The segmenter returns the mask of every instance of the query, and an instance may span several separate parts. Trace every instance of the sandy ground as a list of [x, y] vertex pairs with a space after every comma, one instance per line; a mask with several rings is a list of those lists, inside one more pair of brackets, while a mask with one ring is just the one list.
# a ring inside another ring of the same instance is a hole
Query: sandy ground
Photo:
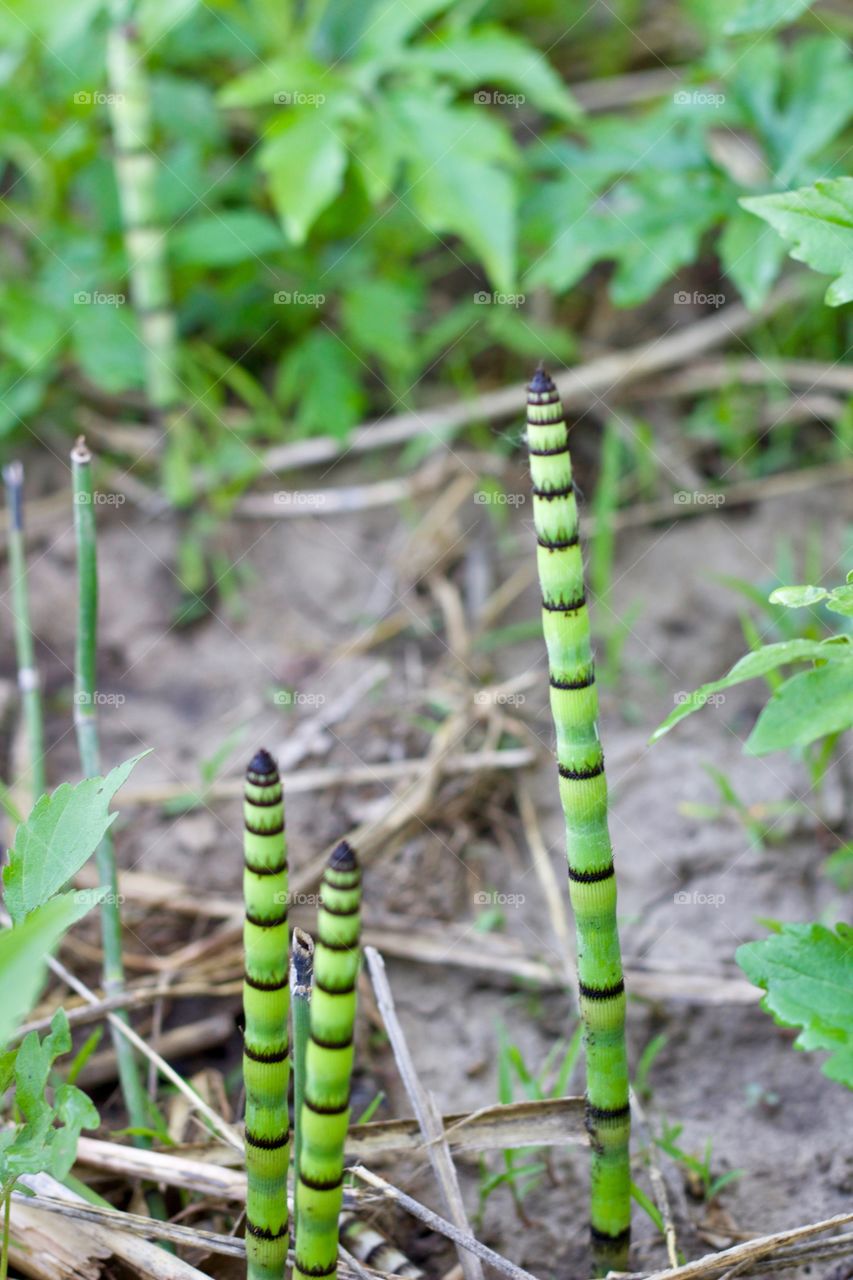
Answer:
[[[431, 739], [423, 718], [439, 718], [434, 703], [453, 681], [506, 678], [533, 668], [543, 676], [517, 711], [545, 748], [551, 739], [541, 641], [531, 639], [459, 661], [449, 653], [442, 621], [424, 586], [393, 563], [418, 512], [384, 511], [325, 520], [320, 516], [228, 527], [222, 546], [245, 574], [238, 598], [215, 602], [216, 614], [184, 631], [170, 626], [179, 597], [169, 564], [175, 529], [124, 507], [107, 511], [101, 523], [103, 754], [111, 764], [150, 745], [135, 783], [197, 782], [200, 765], [234, 735], [224, 768], [234, 774], [260, 743], [287, 752], [296, 728], [378, 663], [388, 664], [386, 680], [303, 759], [303, 766], [379, 761], [423, 753]], [[602, 689], [602, 728], [611, 785], [624, 949], [629, 962], [736, 978], [734, 947], [763, 933], [760, 917], [794, 920], [841, 917], [844, 906], [819, 867], [834, 841], [816, 813], [839, 817], [845, 798], [834, 774], [821, 801], [809, 794], [804, 767], [784, 756], [747, 760], [739, 750], [763, 698], [760, 684], [750, 684], [689, 720], [650, 750], [646, 738], [679, 693], [721, 673], [744, 649], [738, 617], [744, 601], [714, 577], [731, 573], [755, 583], [770, 580], [780, 535], [801, 547], [810, 526], [821, 528], [827, 566], [842, 552], [853, 495], [836, 489], [831, 520], [826, 496], [819, 493], [626, 533], [619, 539], [612, 606], [619, 617], [639, 608], [623, 651], [621, 677]], [[681, 1168], [663, 1159], [685, 1253], [696, 1257], [710, 1247], [698, 1232], [712, 1230], [718, 1244], [828, 1216], [850, 1205], [849, 1095], [822, 1076], [815, 1056], [801, 1054], [758, 1007], [630, 1000], [630, 1050], [633, 1063], [655, 1034], [667, 1039], [649, 1074], [651, 1126], [681, 1123], [681, 1146], [698, 1155], [710, 1141], [713, 1173], [743, 1169], [712, 1207], [690, 1196]], [[419, 926], [461, 920], [475, 924], [482, 887], [524, 900], [505, 907], [502, 929], [529, 953], [559, 963], [557, 948], [507, 780], [495, 778], [458, 822], [436, 815], [367, 868], [367, 918], [407, 913]], [[470, 971], [391, 960], [388, 967], [401, 1018], [424, 1082], [448, 1111], [497, 1101], [495, 1054], [499, 1023], [504, 1023], [532, 1071], [573, 1024], [572, 999]], [[487, 1200], [480, 1237], [541, 1276], [582, 1276], [585, 1230], [584, 1152], [556, 1153], [552, 1173], [524, 1201], [529, 1223], [519, 1221], [505, 1187]], [[240, 892], [239, 804], [228, 800], [173, 819], [150, 808], [124, 824], [118, 841], [122, 865], [177, 876], [203, 891]], [[41, 547], [32, 573], [33, 611], [49, 704], [52, 778], [77, 775], [70, 725], [70, 670], [73, 660], [73, 541], [69, 527]], [[463, 536], [443, 565], [464, 592], [482, 560], [495, 587], [530, 553], [524, 507], [493, 520], [469, 499], [458, 513]], [[383, 785], [292, 796], [288, 811], [291, 857], [296, 868], [383, 803], [388, 789]], [[783, 841], [757, 851], [733, 815], [707, 820], [684, 815], [684, 802], [714, 804], [718, 796], [705, 764], [723, 770], [747, 803], [803, 800], [808, 812], [782, 821]], [[389, 1051], [363, 1036], [358, 1093], [367, 1102], [379, 1084], [391, 1095], [379, 1115], [408, 1114]], [[553, 769], [544, 756], [532, 778], [547, 846], [563, 885], [562, 824]], [[384, 612], [402, 608], [412, 614], [412, 629], [369, 654], [340, 658], [335, 651]], [[664, 1253], [651, 1222], [636, 1209], [634, 1265], [664, 1266]], [[397, 1238], [428, 1264], [435, 1244], [401, 1220], [389, 1222]], [[536, 591], [530, 585], [501, 619], [501, 625], [536, 617]], [[208, 1059], [223, 1069], [237, 1061], [239, 1031]], [[437, 1204], [428, 1170], [409, 1170], [413, 1192]], [[469, 1209], [477, 1210], [478, 1168], [462, 1164]], [[2, 676], [12, 678], [10, 619], [5, 614]], [[283, 686], [298, 694], [288, 707], [273, 700]]]

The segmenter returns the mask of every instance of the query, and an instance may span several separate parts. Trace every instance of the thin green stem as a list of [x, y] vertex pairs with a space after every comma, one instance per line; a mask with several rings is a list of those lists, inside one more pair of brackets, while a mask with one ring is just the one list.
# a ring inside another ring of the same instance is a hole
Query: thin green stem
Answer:
[[10, 1222], [12, 1186], [6, 1189], [4, 1198], [3, 1219], [2, 1248], [0, 1252], [0, 1280], [7, 1280], [10, 1242]]
[[[96, 709], [96, 678], [98, 591], [95, 504], [90, 453], [81, 437], [71, 452], [75, 533], [78, 575], [78, 617], [75, 666], [74, 718], [82, 770], [86, 777], [97, 776], [101, 771]], [[101, 903], [104, 989], [107, 995], [120, 994], [124, 986], [121, 924], [116, 861], [112, 837], [108, 832], [95, 852], [99, 883], [107, 891]], [[121, 1088], [131, 1125], [139, 1130], [148, 1126], [148, 1105], [141, 1075], [132, 1047], [119, 1033], [113, 1030], [112, 1039], [118, 1067]], [[116, 1010], [116, 1016], [128, 1022], [125, 1010]], [[144, 1138], [136, 1137], [136, 1145], [148, 1145]]]
[[24, 471], [21, 462], [13, 462], [3, 469], [6, 490], [8, 521], [8, 550], [19, 683], [23, 704], [30, 764], [31, 789], [34, 802], [47, 790], [45, 758], [43, 713], [38, 671], [35, 662], [34, 640], [31, 628], [27, 582], [27, 570], [24, 531]]
[[616, 915], [616, 881], [608, 823], [607, 787], [598, 724], [598, 704], [568, 435], [558, 394], [552, 380], [540, 368], [528, 388], [528, 439], [544, 635], [548, 654], [551, 709], [556, 731], [559, 787], [566, 825], [569, 886], [576, 927], [579, 997], [587, 1065], [586, 1115], [591, 1145], [590, 1227], [594, 1271], [601, 1276], [610, 1269], [627, 1270], [630, 1239], [629, 1087], [625, 1038], [625, 993]]
[[345, 841], [334, 850], [324, 873], [318, 918], [310, 1015], [310, 1034], [306, 1053], [304, 1102], [296, 1121], [302, 1131], [296, 1190], [299, 1230], [295, 1243], [294, 1280], [310, 1280], [314, 1277], [336, 1280], [340, 1213], [342, 1203], [344, 1147], [349, 1123], [357, 976], [360, 963], [360, 924], [361, 878], [355, 853]]
[[290, 1150], [288, 1105], [289, 1065], [288, 1021], [289, 1011], [289, 975], [288, 876], [284, 820], [284, 800], [279, 773], [272, 757], [263, 749], [254, 756], [247, 769], [244, 798], [244, 879], [245, 918], [244, 929], [245, 971], [243, 994], [245, 1024], [243, 1066], [246, 1100], [245, 1142], [247, 1177], [246, 1246], [248, 1280], [283, 1280], [289, 1244], [287, 1189]]
[[[310, 1007], [313, 973], [314, 944], [312, 938], [298, 927], [293, 930], [292, 949], [291, 990], [292, 1007], [294, 1094], [294, 1115], [297, 1119], [294, 1135], [294, 1166], [297, 1179], [301, 1165], [302, 1127], [299, 1122], [305, 1097], [305, 1071], [306, 1053], [310, 1030]], [[298, 1205], [294, 1197], [294, 1237], [298, 1232]]]

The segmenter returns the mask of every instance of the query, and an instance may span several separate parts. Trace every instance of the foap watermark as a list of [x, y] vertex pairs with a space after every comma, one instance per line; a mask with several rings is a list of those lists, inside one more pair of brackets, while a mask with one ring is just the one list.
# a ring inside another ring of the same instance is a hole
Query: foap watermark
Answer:
[[77, 291], [74, 295], [74, 305], [100, 305], [117, 307], [126, 304], [126, 296], [122, 293], [108, 293], [97, 291]]
[[474, 502], [478, 505], [489, 505], [519, 507], [525, 503], [526, 495], [518, 493], [508, 493], [500, 491], [479, 490], [474, 493]]
[[524, 105], [527, 99], [525, 95], [520, 93], [508, 93], [501, 91], [478, 90], [473, 96], [474, 103], [478, 105], [503, 105], [517, 107]]
[[273, 496], [274, 504], [281, 506], [287, 506], [311, 508], [320, 508], [326, 503], [326, 495], [318, 492], [302, 491], [277, 491]]
[[473, 302], [478, 305], [497, 305], [518, 308], [524, 305], [526, 301], [526, 295], [522, 293], [510, 293], [479, 291], [473, 295]]
[[122, 104], [126, 101], [125, 94], [97, 91], [92, 92], [84, 91], [75, 92], [73, 96], [74, 105], [86, 105], [109, 106]]
[[325, 695], [294, 690], [278, 690], [273, 696], [273, 702], [280, 706], [297, 706], [320, 707], [325, 704], [327, 700]]
[[277, 291], [274, 295], [274, 304], [279, 305], [288, 305], [321, 307], [325, 304], [326, 296], [321, 293], [304, 293], [297, 291]]
[[716, 492], [679, 490], [674, 493], [673, 500], [676, 505], [693, 505], [715, 507], [724, 506], [726, 498], [724, 493]]
[[308, 106], [319, 107], [326, 103], [326, 94], [314, 92], [310, 93], [298, 90], [285, 90], [273, 93], [273, 104], [281, 106]]
[[124, 705], [127, 700], [125, 695], [118, 693], [109, 693], [95, 690], [91, 695], [87, 692], [79, 691], [74, 694], [74, 702], [76, 706], [87, 707], [112, 706], [116, 707]]
[[688, 291], [682, 290], [676, 292], [672, 298], [675, 305], [691, 305], [708, 306], [719, 308], [725, 304], [726, 296], [721, 293], [706, 293], [699, 291]]
[[521, 693], [506, 692], [498, 690], [481, 689], [474, 696], [474, 702], [479, 705], [489, 706], [494, 705], [522, 706], [526, 701], [525, 695]]
[[317, 908], [322, 905], [322, 896], [318, 893], [290, 893], [282, 891], [273, 895], [273, 900], [276, 905], [289, 906], [300, 906], [304, 907]]
[[725, 894], [711, 894], [698, 891], [679, 891], [674, 894], [674, 905], [683, 905], [707, 906], [718, 908], [725, 904], [726, 898]]
[[[101, 904], [109, 904], [121, 906], [127, 901], [125, 894], [108, 892], [104, 896], [97, 898], [97, 902]], [[74, 902], [83, 904], [84, 903], [92, 903], [91, 890], [80, 889], [74, 892]]]
[[674, 694], [674, 704], [678, 706], [689, 702], [697, 707], [706, 706], [719, 707], [725, 704], [726, 696], [721, 692], [706, 694], [698, 692], [690, 693], [686, 691], [680, 691]]
[[90, 493], [78, 492], [73, 495], [73, 501], [75, 505], [82, 505], [112, 506], [119, 507], [125, 504], [126, 498], [125, 494], [97, 491]]
[[474, 904], [478, 906], [505, 907], [518, 908], [524, 904], [526, 900], [525, 895], [517, 893], [503, 893], [495, 891], [480, 891], [474, 894]]
[[726, 99], [725, 94], [712, 92], [705, 90], [678, 90], [673, 95], [673, 100], [676, 105], [683, 106], [710, 106], [717, 109], [725, 103]]

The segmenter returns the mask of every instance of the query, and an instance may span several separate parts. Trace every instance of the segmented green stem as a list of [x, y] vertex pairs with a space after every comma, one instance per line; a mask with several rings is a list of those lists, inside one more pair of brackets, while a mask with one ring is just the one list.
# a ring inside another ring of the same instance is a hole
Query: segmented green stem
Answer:
[[[98, 591], [95, 504], [90, 451], [81, 437], [71, 453], [75, 534], [78, 576], [78, 611], [75, 666], [74, 719], [82, 772], [87, 777], [97, 776], [101, 771], [96, 709], [96, 680]], [[108, 995], [120, 994], [124, 986], [121, 925], [116, 860], [111, 834], [107, 832], [95, 853], [100, 886], [107, 890], [101, 905], [104, 988]], [[147, 1100], [133, 1047], [113, 1028], [112, 1037], [124, 1102], [133, 1128], [146, 1128], [149, 1122]], [[115, 1015], [127, 1021], [126, 1011], [117, 1008]], [[134, 1140], [139, 1145], [150, 1145], [138, 1134]]]
[[346, 1211], [340, 1217], [340, 1239], [346, 1250], [367, 1267], [385, 1274], [398, 1276], [408, 1280], [421, 1280], [425, 1273], [413, 1263], [376, 1229], [358, 1218], [352, 1212]]
[[550, 701], [556, 731], [559, 789], [566, 822], [569, 886], [576, 927], [580, 1005], [587, 1063], [587, 1123], [592, 1147], [590, 1224], [595, 1272], [626, 1269], [630, 1239], [629, 1088], [625, 1039], [625, 994], [616, 916], [616, 883], [608, 822], [604, 759], [598, 731], [598, 705], [568, 435], [558, 394], [552, 381], [540, 368], [528, 388], [528, 439], [544, 635], [549, 659]]
[[21, 462], [14, 462], [4, 467], [3, 474], [6, 489], [8, 522], [8, 550], [19, 685], [23, 704], [30, 764], [30, 782], [33, 801], [47, 790], [45, 766], [44, 729], [39, 676], [35, 661], [34, 642], [31, 629], [27, 583], [27, 571], [23, 513], [24, 507], [24, 470]]
[[130, 286], [144, 350], [147, 396], [152, 410], [164, 428], [169, 427], [169, 417], [179, 408], [181, 399], [178, 372], [176, 321], [171, 303], [165, 231], [160, 221], [155, 198], [157, 164], [152, 142], [150, 92], [143, 51], [132, 18], [132, 5], [126, 0], [112, 0], [111, 25], [107, 39], [107, 70], [110, 86], [110, 112], [114, 143], [114, 162], [122, 216]]
[[289, 991], [288, 873], [284, 827], [284, 797], [278, 769], [272, 757], [263, 749], [254, 756], [247, 769], [244, 800], [244, 885], [245, 915], [244, 930], [245, 970], [243, 997], [245, 1021], [243, 1067], [246, 1098], [245, 1150], [248, 1181], [246, 1227], [247, 1273], [250, 1280], [283, 1280], [289, 1242], [287, 1193], [290, 1147], [288, 1105], [289, 1059], [288, 1023]]
[[302, 1129], [300, 1163], [297, 1172], [296, 1200], [299, 1228], [295, 1243], [294, 1280], [337, 1276], [339, 1217], [342, 1203], [344, 1146], [349, 1122], [357, 973], [359, 965], [361, 879], [355, 852], [343, 841], [332, 854], [323, 877], [321, 904], [319, 908], [310, 1017], [310, 1035], [306, 1055], [305, 1097], [298, 1121]]
[[[298, 1122], [304, 1101], [305, 1085], [305, 1068], [307, 1045], [310, 1033], [310, 1006], [313, 977], [314, 943], [309, 934], [297, 927], [293, 932], [292, 942], [291, 987], [293, 1038], [294, 1112]], [[296, 1122], [294, 1136], [294, 1164], [296, 1171], [300, 1168], [302, 1137], [302, 1125]], [[294, 1238], [298, 1233], [298, 1205], [294, 1198]]]

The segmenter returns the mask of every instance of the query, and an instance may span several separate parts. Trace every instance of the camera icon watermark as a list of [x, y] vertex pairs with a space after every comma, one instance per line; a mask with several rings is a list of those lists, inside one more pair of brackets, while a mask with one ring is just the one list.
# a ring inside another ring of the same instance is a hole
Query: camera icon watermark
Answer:
[[473, 102], [478, 105], [505, 105], [515, 107], [520, 107], [527, 101], [526, 96], [520, 93], [509, 93], [497, 91], [478, 90], [473, 95]]
[[726, 300], [726, 295], [721, 293], [706, 293], [699, 291], [691, 291], [680, 290], [673, 295], [673, 302], [677, 305], [692, 305], [710, 306], [718, 308], [724, 305]]
[[[121, 906], [127, 901], [126, 894], [109, 892], [98, 899], [99, 903]], [[90, 890], [77, 890], [74, 894], [74, 901], [77, 903], [86, 903], [90, 901]]]
[[709, 92], [705, 90], [680, 90], [673, 93], [673, 102], [680, 106], [710, 106], [718, 109], [726, 102], [726, 94]]
[[127, 700], [125, 695], [118, 693], [108, 693], [95, 690], [91, 695], [86, 692], [79, 691], [74, 694], [73, 701], [76, 706], [91, 706], [95, 707], [102, 706], [112, 706], [116, 707], [124, 705]]
[[692, 505], [714, 507], [719, 507], [725, 504], [726, 500], [725, 494], [716, 492], [678, 490], [674, 493], [673, 500], [676, 505]]
[[276, 491], [272, 497], [275, 504], [281, 506], [291, 506], [311, 508], [320, 508], [326, 503], [326, 495], [318, 492], [302, 491]]
[[297, 90], [286, 90], [273, 93], [273, 104], [283, 106], [311, 106], [315, 107], [322, 106], [326, 101], [326, 95], [322, 93], [308, 93]]
[[486, 505], [520, 507], [526, 502], [526, 495], [519, 493], [506, 493], [501, 491], [479, 490], [474, 493], [473, 497], [476, 505]]
[[524, 894], [514, 893], [503, 893], [495, 891], [477, 891], [473, 897], [474, 905], [479, 906], [504, 907], [517, 908], [523, 905], [526, 899]]
[[480, 290], [473, 295], [473, 302], [478, 305], [500, 305], [518, 308], [524, 305], [526, 301], [526, 295], [522, 293], [512, 293], [492, 292]]
[[125, 94], [99, 91], [90, 92], [86, 91], [74, 92], [73, 99], [74, 105], [105, 105], [110, 106], [124, 103], [126, 99]]
[[710, 894], [697, 891], [679, 891], [674, 894], [674, 905], [683, 905], [710, 906], [716, 909], [725, 904], [727, 897], [723, 894]]
[[126, 303], [126, 295], [119, 293], [107, 293], [99, 291], [78, 291], [73, 294], [74, 305], [92, 305], [121, 306]]
[[284, 689], [276, 691], [273, 695], [273, 702], [279, 706], [295, 706], [320, 707], [326, 703], [327, 699], [323, 694]]
[[120, 507], [126, 503], [126, 495], [119, 493], [96, 491], [90, 493], [80, 492], [73, 494], [73, 504], [84, 506], [90, 505]]
[[274, 295], [274, 304], [279, 305], [291, 305], [321, 307], [326, 303], [326, 295], [319, 293], [308, 293], [285, 291], [277, 291]]
[[720, 692], [704, 694], [698, 692], [692, 693], [685, 691], [680, 691], [674, 694], [674, 705], [680, 705], [690, 703], [698, 707], [707, 705], [717, 708], [723, 706], [726, 701], [726, 695]]
[[521, 707], [526, 701], [525, 694], [519, 693], [505, 692], [498, 690], [481, 689], [474, 694], [474, 702], [480, 706], [503, 705]]

